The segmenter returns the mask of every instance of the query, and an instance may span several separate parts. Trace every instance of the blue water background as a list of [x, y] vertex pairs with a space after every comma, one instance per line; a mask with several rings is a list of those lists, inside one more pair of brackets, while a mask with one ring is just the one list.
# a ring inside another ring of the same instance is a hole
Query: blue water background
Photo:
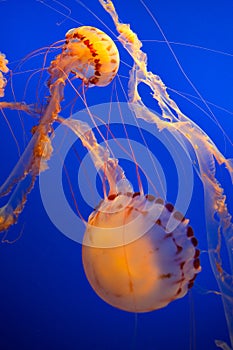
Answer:
[[[37, 183], [28, 198], [27, 204], [18, 224], [10, 230], [9, 235], [13, 239], [22, 232], [21, 238], [14, 244], [0, 244], [0, 350], [25, 350], [54, 349], [58, 350], [115, 349], [175, 349], [179, 350], [194, 349], [215, 349], [214, 339], [229, 340], [220, 296], [210, 292], [218, 289], [208, 261], [203, 211], [203, 200], [201, 184], [197, 177], [195, 181], [197, 188], [189, 211], [189, 215], [202, 249], [201, 260], [203, 271], [197, 279], [195, 286], [189, 294], [182, 299], [174, 302], [164, 309], [146, 314], [135, 315], [118, 310], [108, 305], [97, 296], [88, 284], [82, 266], [80, 245], [70, 240], [58, 231], [50, 221], [43, 207]], [[0, 2], [0, 50], [5, 53], [11, 63], [9, 67], [14, 69], [19, 61], [33, 51], [62, 39], [68, 29], [81, 25], [93, 25], [105, 30], [104, 25], [75, 1], [63, 0], [65, 8], [52, 1], [44, 2], [81, 23], [78, 24], [39, 2], [33, 0], [23, 1], [7, 0]], [[232, 29], [233, 3], [229, 0], [223, 0], [219, 3], [208, 0], [197, 0], [191, 3], [181, 0], [169, 1], [146, 1], [147, 5], [154, 14], [168, 39], [175, 42], [197, 45], [233, 54], [232, 39]], [[209, 101], [233, 112], [232, 85], [233, 72], [232, 56], [181, 45], [173, 45], [172, 47], [182, 67], [205, 100]], [[195, 94], [180, 70], [167, 46], [163, 43], [145, 42], [144, 49], [149, 55], [149, 68], [159, 75], [168, 86], [178, 91]], [[152, 19], [138, 0], [130, 0], [125, 2], [117, 0], [116, 5], [120, 17], [123, 22], [130, 23], [141, 39], [164, 40]], [[186, 114], [198, 123], [213, 139], [222, 152], [228, 157], [232, 157], [232, 148], [219, 129], [206, 115], [183, 99], [171, 93]], [[18, 159], [17, 147], [2, 116], [0, 121], [1, 129], [1, 182], [5, 179], [10, 170]], [[46, 89], [44, 80], [39, 84], [37, 100], [36, 92], [38, 75], [31, 80], [25, 96], [26, 73], [14, 75], [14, 91], [17, 100], [24, 100], [31, 103], [36, 100], [43, 104], [42, 96]], [[24, 133], [17, 113], [6, 112], [7, 118], [15, 133], [22, 150], [32, 127], [36, 122], [30, 116], [22, 115]], [[212, 106], [212, 110], [227, 134], [233, 139], [233, 115]], [[106, 24], [115, 32], [110, 18], [99, 5], [97, 0], [86, 1], [87, 6]], [[111, 89], [106, 93], [96, 88], [96, 94], [91, 94], [91, 104], [109, 101]], [[43, 61], [41, 56], [27, 62], [20, 71], [41, 66]], [[122, 59], [130, 64], [131, 60], [118, 45]], [[6, 98], [13, 99], [8, 87]], [[127, 69], [122, 66], [122, 74], [127, 75]], [[226, 188], [229, 186], [229, 179], [225, 179]], [[149, 89], [141, 92], [148, 96]], [[69, 98], [65, 93], [67, 103]]]

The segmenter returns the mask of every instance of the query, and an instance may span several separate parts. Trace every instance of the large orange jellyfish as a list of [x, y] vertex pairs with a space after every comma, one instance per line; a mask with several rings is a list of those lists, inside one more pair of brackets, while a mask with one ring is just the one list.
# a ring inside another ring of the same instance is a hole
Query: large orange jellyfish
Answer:
[[[68, 32], [62, 52], [51, 64], [49, 69], [50, 77], [49, 83], [50, 97], [38, 125], [33, 131], [34, 135], [16, 167], [0, 189], [2, 196], [13, 189], [12, 196], [6, 205], [1, 208], [0, 223], [2, 232], [15, 223], [22, 209], [39, 173], [46, 170], [52, 151], [50, 136], [54, 120], [62, 123], [72, 130], [82, 141], [83, 145], [90, 151], [96, 168], [101, 168], [109, 184], [109, 192], [89, 218], [83, 241], [83, 262], [85, 271], [90, 282], [98, 294], [110, 304], [128, 311], [139, 312], [149, 311], [163, 307], [173, 300], [184, 296], [192, 285], [197, 273], [200, 272], [199, 251], [196, 247], [197, 243], [187, 219], [170, 204], [152, 196], [134, 192], [117, 160], [111, 157], [98, 143], [87, 123], [71, 119], [66, 120], [59, 116], [61, 109], [60, 104], [63, 99], [64, 87], [70, 73], [81, 79], [86, 87], [93, 85], [104, 86], [111, 82], [117, 72], [119, 61], [118, 53], [112, 40], [102, 32], [92, 27], [81, 27]], [[229, 258], [232, 267], [233, 228], [222, 187], [216, 178], [215, 161], [224, 164], [233, 178], [233, 164], [221, 154], [211, 139], [198, 126], [182, 113], [174, 101], [170, 98], [160, 77], [147, 70], [147, 56], [141, 49], [142, 44], [127, 24], [120, 23], [112, 1], [99, 0], [101, 4], [112, 17], [119, 35], [118, 39], [131, 56], [134, 62], [129, 81], [129, 107], [133, 115], [144, 120], [159, 131], [167, 130], [171, 133], [193, 162], [202, 180], [205, 194], [206, 226], [208, 238], [210, 262], [221, 292], [232, 345], [233, 345], [233, 290], [232, 273], [225, 271], [221, 258], [221, 238], [224, 237], [228, 248]], [[161, 110], [161, 115], [154, 113], [145, 106], [137, 87], [141, 83], [149, 86]], [[0, 108], [22, 109], [30, 114], [32, 110], [24, 104], [7, 102], [0, 102]], [[6, 83], [1, 74], [1, 84], [2, 94]]]
[[[222, 155], [213, 142], [197, 125], [181, 112], [179, 108], [166, 92], [166, 87], [158, 76], [152, 73], [147, 71], [147, 56], [141, 49], [142, 44], [127, 24], [120, 23], [118, 16], [111, 1], [99, 0], [105, 9], [111, 16], [116, 26], [119, 36], [119, 40], [134, 60], [134, 66], [130, 74], [129, 89], [129, 95], [131, 107], [136, 116], [154, 124], [160, 130], [167, 129], [173, 134], [184, 148], [188, 147], [191, 159], [196, 159], [198, 164], [197, 169], [203, 182], [205, 203], [206, 226], [209, 248], [209, 255], [212, 268], [220, 289], [224, 306], [232, 347], [233, 345], [233, 281], [232, 272], [227, 272], [222, 265], [221, 254], [221, 236], [225, 240], [228, 250], [230, 264], [231, 268], [233, 264], [233, 227], [229, 213], [225, 202], [226, 198], [223, 192], [221, 185], [216, 178], [216, 174], [215, 161], [226, 166], [233, 181], [233, 166], [232, 161], [227, 159]], [[150, 87], [152, 91], [154, 99], [157, 100], [161, 110], [161, 116], [152, 113], [145, 105], [142, 100], [138, 91], [138, 84], [143, 83]]]

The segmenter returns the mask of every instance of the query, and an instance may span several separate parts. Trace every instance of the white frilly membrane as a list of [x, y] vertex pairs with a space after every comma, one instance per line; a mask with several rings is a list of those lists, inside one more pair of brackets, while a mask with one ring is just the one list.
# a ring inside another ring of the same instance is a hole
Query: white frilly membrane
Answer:
[[4, 90], [7, 82], [3, 74], [4, 73], [8, 73], [9, 70], [7, 66], [8, 62], [5, 55], [4, 54], [0, 52], [0, 97], [3, 97], [4, 95]]

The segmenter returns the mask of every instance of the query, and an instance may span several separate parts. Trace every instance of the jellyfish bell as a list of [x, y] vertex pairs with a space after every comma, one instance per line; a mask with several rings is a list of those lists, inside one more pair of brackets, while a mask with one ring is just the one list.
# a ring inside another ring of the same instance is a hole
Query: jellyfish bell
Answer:
[[119, 55], [117, 47], [111, 38], [101, 30], [91, 26], [83, 26], [69, 30], [66, 34], [66, 39], [62, 55], [62, 66], [69, 65], [72, 72], [76, 77], [81, 79], [87, 87], [96, 86], [103, 87], [108, 85], [113, 79], [117, 73], [119, 66]]
[[[138, 193], [129, 193], [112, 196], [102, 201], [89, 218], [83, 241], [82, 254], [83, 266], [88, 280], [95, 292], [104, 300], [111, 305], [120, 309], [131, 312], [146, 312], [162, 308], [174, 300], [183, 297], [193, 285], [196, 276], [201, 270], [197, 245], [197, 240], [194, 236], [192, 228], [188, 225], [189, 221], [183, 217], [181, 213], [177, 212], [171, 204], [164, 204], [163, 200], [149, 195], [142, 195]], [[172, 231], [168, 229], [167, 225], [171, 218], [178, 223]]]

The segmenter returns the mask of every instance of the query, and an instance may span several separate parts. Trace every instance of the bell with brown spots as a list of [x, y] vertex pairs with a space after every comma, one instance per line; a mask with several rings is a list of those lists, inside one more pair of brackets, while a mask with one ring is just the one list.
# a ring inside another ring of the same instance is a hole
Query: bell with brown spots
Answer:
[[[132, 194], [126, 193], [117, 195], [104, 199], [95, 211], [90, 216], [84, 238], [82, 253], [84, 270], [91, 285], [97, 294], [108, 303], [118, 308], [132, 312], [146, 312], [164, 307], [172, 301], [184, 296], [192, 286], [197, 275], [201, 270], [199, 258], [199, 251], [196, 247], [197, 239], [189, 234], [192, 229], [188, 225], [189, 221], [181, 215], [179, 216], [171, 204], [164, 204], [160, 198], [156, 199], [150, 195]], [[173, 230], [169, 233], [167, 225], [170, 220], [174, 220], [177, 225], [173, 225]], [[181, 216], [181, 220], [176, 218]]]

